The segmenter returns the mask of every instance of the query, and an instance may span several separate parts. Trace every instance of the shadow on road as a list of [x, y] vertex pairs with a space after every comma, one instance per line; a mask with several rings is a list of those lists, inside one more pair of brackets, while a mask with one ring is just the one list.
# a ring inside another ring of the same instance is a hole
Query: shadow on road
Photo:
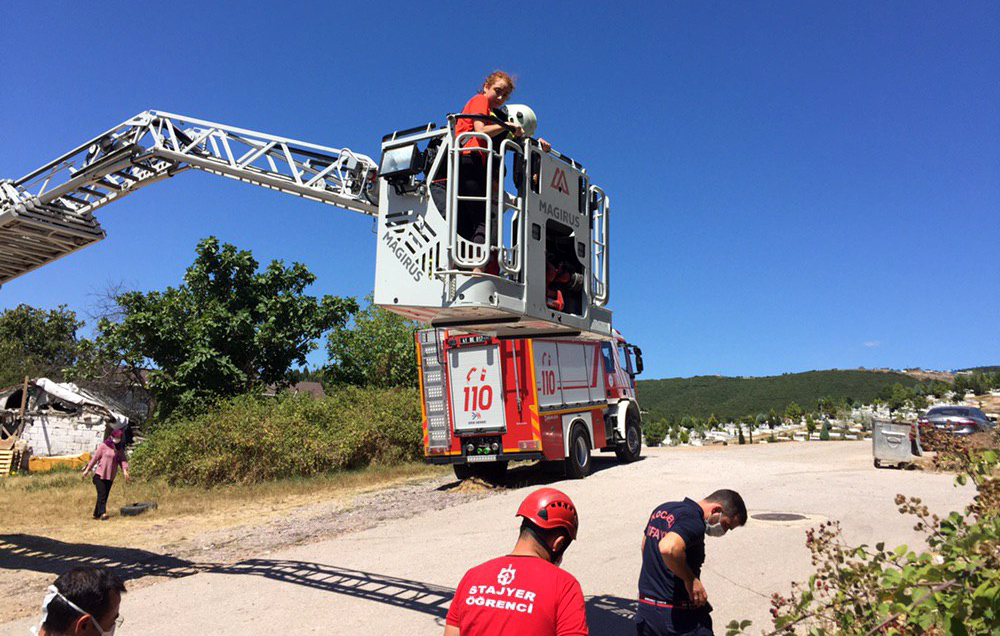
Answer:
[[[561, 462], [534, 462], [512, 467], [500, 478], [492, 481], [492, 485], [504, 488], [518, 488], [534, 486], [543, 486], [569, 480], [562, 471]], [[591, 475], [623, 464], [612, 455], [592, 455]], [[461, 484], [460, 480], [441, 485], [437, 490], [452, 490]], [[640, 458], [636, 461], [642, 461], [646, 458]]]
[[53, 574], [57, 576], [75, 567], [82, 566], [102, 566], [111, 569], [125, 581], [148, 576], [159, 576], [177, 578], [191, 575], [203, 570], [202, 566], [183, 559], [137, 549], [88, 544], [68, 543], [40, 536], [20, 534], [0, 535], [0, 569], [20, 569]]
[[[312, 562], [274, 559], [251, 559], [232, 564], [201, 563], [142, 550], [101, 545], [68, 543], [34, 535], [10, 534], [0, 536], [0, 569], [27, 570], [59, 575], [77, 566], [103, 566], [113, 571], [125, 581], [148, 576], [179, 578], [201, 573], [260, 576], [267, 579], [367, 600], [427, 614], [443, 620], [454, 593], [453, 588]], [[592, 635], [631, 633], [635, 603], [631, 600], [601, 595], [586, 600], [588, 622]]]

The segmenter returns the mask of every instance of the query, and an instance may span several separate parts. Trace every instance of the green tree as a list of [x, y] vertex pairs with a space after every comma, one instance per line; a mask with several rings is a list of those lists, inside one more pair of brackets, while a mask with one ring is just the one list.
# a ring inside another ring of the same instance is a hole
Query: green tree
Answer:
[[755, 426], [757, 429], [761, 429], [768, 425], [768, 416], [763, 413], [758, 413], [755, 419]]
[[830, 418], [835, 417], [837, 405], [835, 399], [829, 395], [825, 397], [822, 397], [817, 400], [818, 411], [824, 416]]
[[343, 324], [358, 305], [352, 298], [306, 296], [305, 288], [316, 280], [304, 265], [295, 263], [288, 267], [275, 260], [261, 272], [252, 254], [210, 237], [199, 242], [194, 263], [187, 269], [183, 285], [146, 293], [131, 291], [115, 296], [122, 313], [120, 322], [100, 320], [98, 342], [104, 357], [128, 368], [150, 367], [149, 387], [157, 402], [157, 417], [167, 417], [181, 407], [202, 411], [205, 401], [237, 395], [270, 384], [284, 384], [291, 365], [305, 365], [307, 354], [316, 348], [316, 340], [333, 327]]
[[0, 316], [0, 388], [22, 382], [25, 376], [45, 376], [58, 381], [63, 379], [66, 370], [74, 365], [78, 359], [80, 343], [76, 335], [77, 331], [84, 323], [78, 320], [75, 313], [64, 305], [52, 310], [44, 310], [21, 304], [15, 308], [4, 310]]
[[719, 426], [719, 421], [713, 412], [708, 419], [706, 423], [706, 428], [709, 430], [716, 430]]
[[911, 392], [900, 383], [895, 383], [892, 387], [890, 391], [889, 397], [886, 402], [891, 413], [904, 407], [911, 398]]
[[792, 424], [799, 424], [804, 413], [802, 408], [795, 402], [791, 402], [785, 409], [785, 417], [789, 419]]
[[830, 441], [830, 426], [829, 421], [824, 421], [820, 433], [819, 439], [822, 441]]
[[969, 389], [977, 396], [986, 394], [989, 390], [989, 383], [983, 373], [975, 373], [970, 377], [969, 384]]
[[416, 323], [373, 304], [369, 295], [367, 307], [354, 315], [352, 324], [335, 327], [328, 336], [327, 349], [330, 359], [326, 372], [326, 379], [333, 383], [376, 388], [417, 387], [417, 369], [415, 337]]
[[812, 413], [806, 414], [806, 425], [807, 431], [810, 437], [812, 436], [816, 429], [816, 423], [813, 417]]
[[964, 374], [959, 374], [954, 377], [952, 388], [954, 392], [954, 400], [957, 402], [961, 402], [964, 398], [964, 396], [969, 387], [968, 382], [968, 376]]
[[780, 417], [779, 417], [774, 408], [771, 408], [767, 416], [767, 423], [770, 429], [774, 430], [773, 429], [781, 423]]
[[741, 424], [745, 427], [749, 434], [749, 443], [753, 445], [753, 430], [755, 426], [756, 421], [754, 415], [745, 415], [740, 418]]
[[670, 425], [667, 419], [663, 418], [656, 419], [648, 418], [643, 422], [643, 435], [647, 446], [653, 447], [661, 445], [667, 434]]
[[741, 423], [738, 423], [738, 444], [742, 445], [746, 444], [746, 440]]

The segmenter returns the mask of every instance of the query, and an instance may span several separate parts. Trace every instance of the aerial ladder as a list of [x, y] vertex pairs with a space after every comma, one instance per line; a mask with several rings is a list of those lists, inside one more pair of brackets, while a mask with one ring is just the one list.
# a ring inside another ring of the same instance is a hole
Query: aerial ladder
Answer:
[[[275, 136], [151, 109], [133, 117], [17, 180], [0, 179], [0, 285], [106, 237], [94, 211], [142, 188], [192, 168], [376, 217], [377, 239], [374, 294], [376, 305], [434, 327], [490, 334], [502, 338], [552, 335], [604, 339], [611, 337], [611, 313], [609, 309], [609, 197], [592, 182], [582, 165], [554, 150], [546, 151], [532, 138], [494, 140], [478, 132], [455, 133], [457, 121], [469, 115], [449, 115], [447, 125], [428, 124], [383, 136], [379, 164], [365, 154]], [[470, 195], [462, 191], [463, 154], [479, 153], [486, 168], [485, 194]], [[471, 238], [461, 232], [460, 214], [481, 215], [486, 237]], [[468, 145], [473, 136], [482, 139], [478, 148]]]

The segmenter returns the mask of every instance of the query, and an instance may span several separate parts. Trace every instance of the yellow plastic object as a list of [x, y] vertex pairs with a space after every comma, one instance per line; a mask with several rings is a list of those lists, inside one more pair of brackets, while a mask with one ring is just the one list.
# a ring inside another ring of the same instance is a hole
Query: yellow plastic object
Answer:
[[79, 455], [40, 457], [33, 456], [29, 458], [28, 466], [30, 472], [46, 472], [54, 469], [60, 467], [72, 468], [82, 470], [90, 460], [92, 454], [87, 452]]

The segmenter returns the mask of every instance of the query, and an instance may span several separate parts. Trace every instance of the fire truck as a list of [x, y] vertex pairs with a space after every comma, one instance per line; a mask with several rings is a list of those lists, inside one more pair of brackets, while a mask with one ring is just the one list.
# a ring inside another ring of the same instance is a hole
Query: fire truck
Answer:
[[591, 472], [591, 450], [612, 451], [625, 463], [638, 459], [641, 452], [641, 424], [634, 379], [642, 370], [641, 349], [627, 343], [616, 331], [610, 340], [559, 337], [502, 339], [492, 335], [455, 332], [445, 329], [424, 329], [416, 333], [425, 459], [433, 463], [451, 463], [459, 479], [475, 476], [495, 480], [505, 472], [510, 461], [538, 460], [561, 465], [567, 476], [580, 479]]
[[[642, 366], [637, 352], [612, 329], [610, 298], [609, 223], [612, 202], [580, 163], [532, 138], [534, 114], [527, 107], [511, 105], [509, 114], [528, 134], [497, 139], [476, 131], [457, 133], [457, 123], [466, 117], [508, 123], [492, 117], [452, 114], [443, 127], [432, 122], [383, 136], [380, 161], [346, 148], [334, 148], [160, 111], [142, 112], [18, 179], [0, 179], [0, 285], [106, 237], [94, 212], [143, 188], [190, 170], [199, 170], [375, 217], [377, 238], [374, 295], [376, 305], [432, 327], [418, 335], [426, 453], [431, 461], [454, 463], [458, 474], [501, 469], [512, 459], [564, 460], [571, 475], [582, 476], [589, 470], [589, 450], [615, 450], [624, 460], [635, 459], [640, 451], [639, 416], [633, 378]], [[463, 191], [472, 154], [479, 160], [486, 179], [481, 192]], [[484, 228], [485, 236], [471, 237], [461, 230], [470, 220]]]

